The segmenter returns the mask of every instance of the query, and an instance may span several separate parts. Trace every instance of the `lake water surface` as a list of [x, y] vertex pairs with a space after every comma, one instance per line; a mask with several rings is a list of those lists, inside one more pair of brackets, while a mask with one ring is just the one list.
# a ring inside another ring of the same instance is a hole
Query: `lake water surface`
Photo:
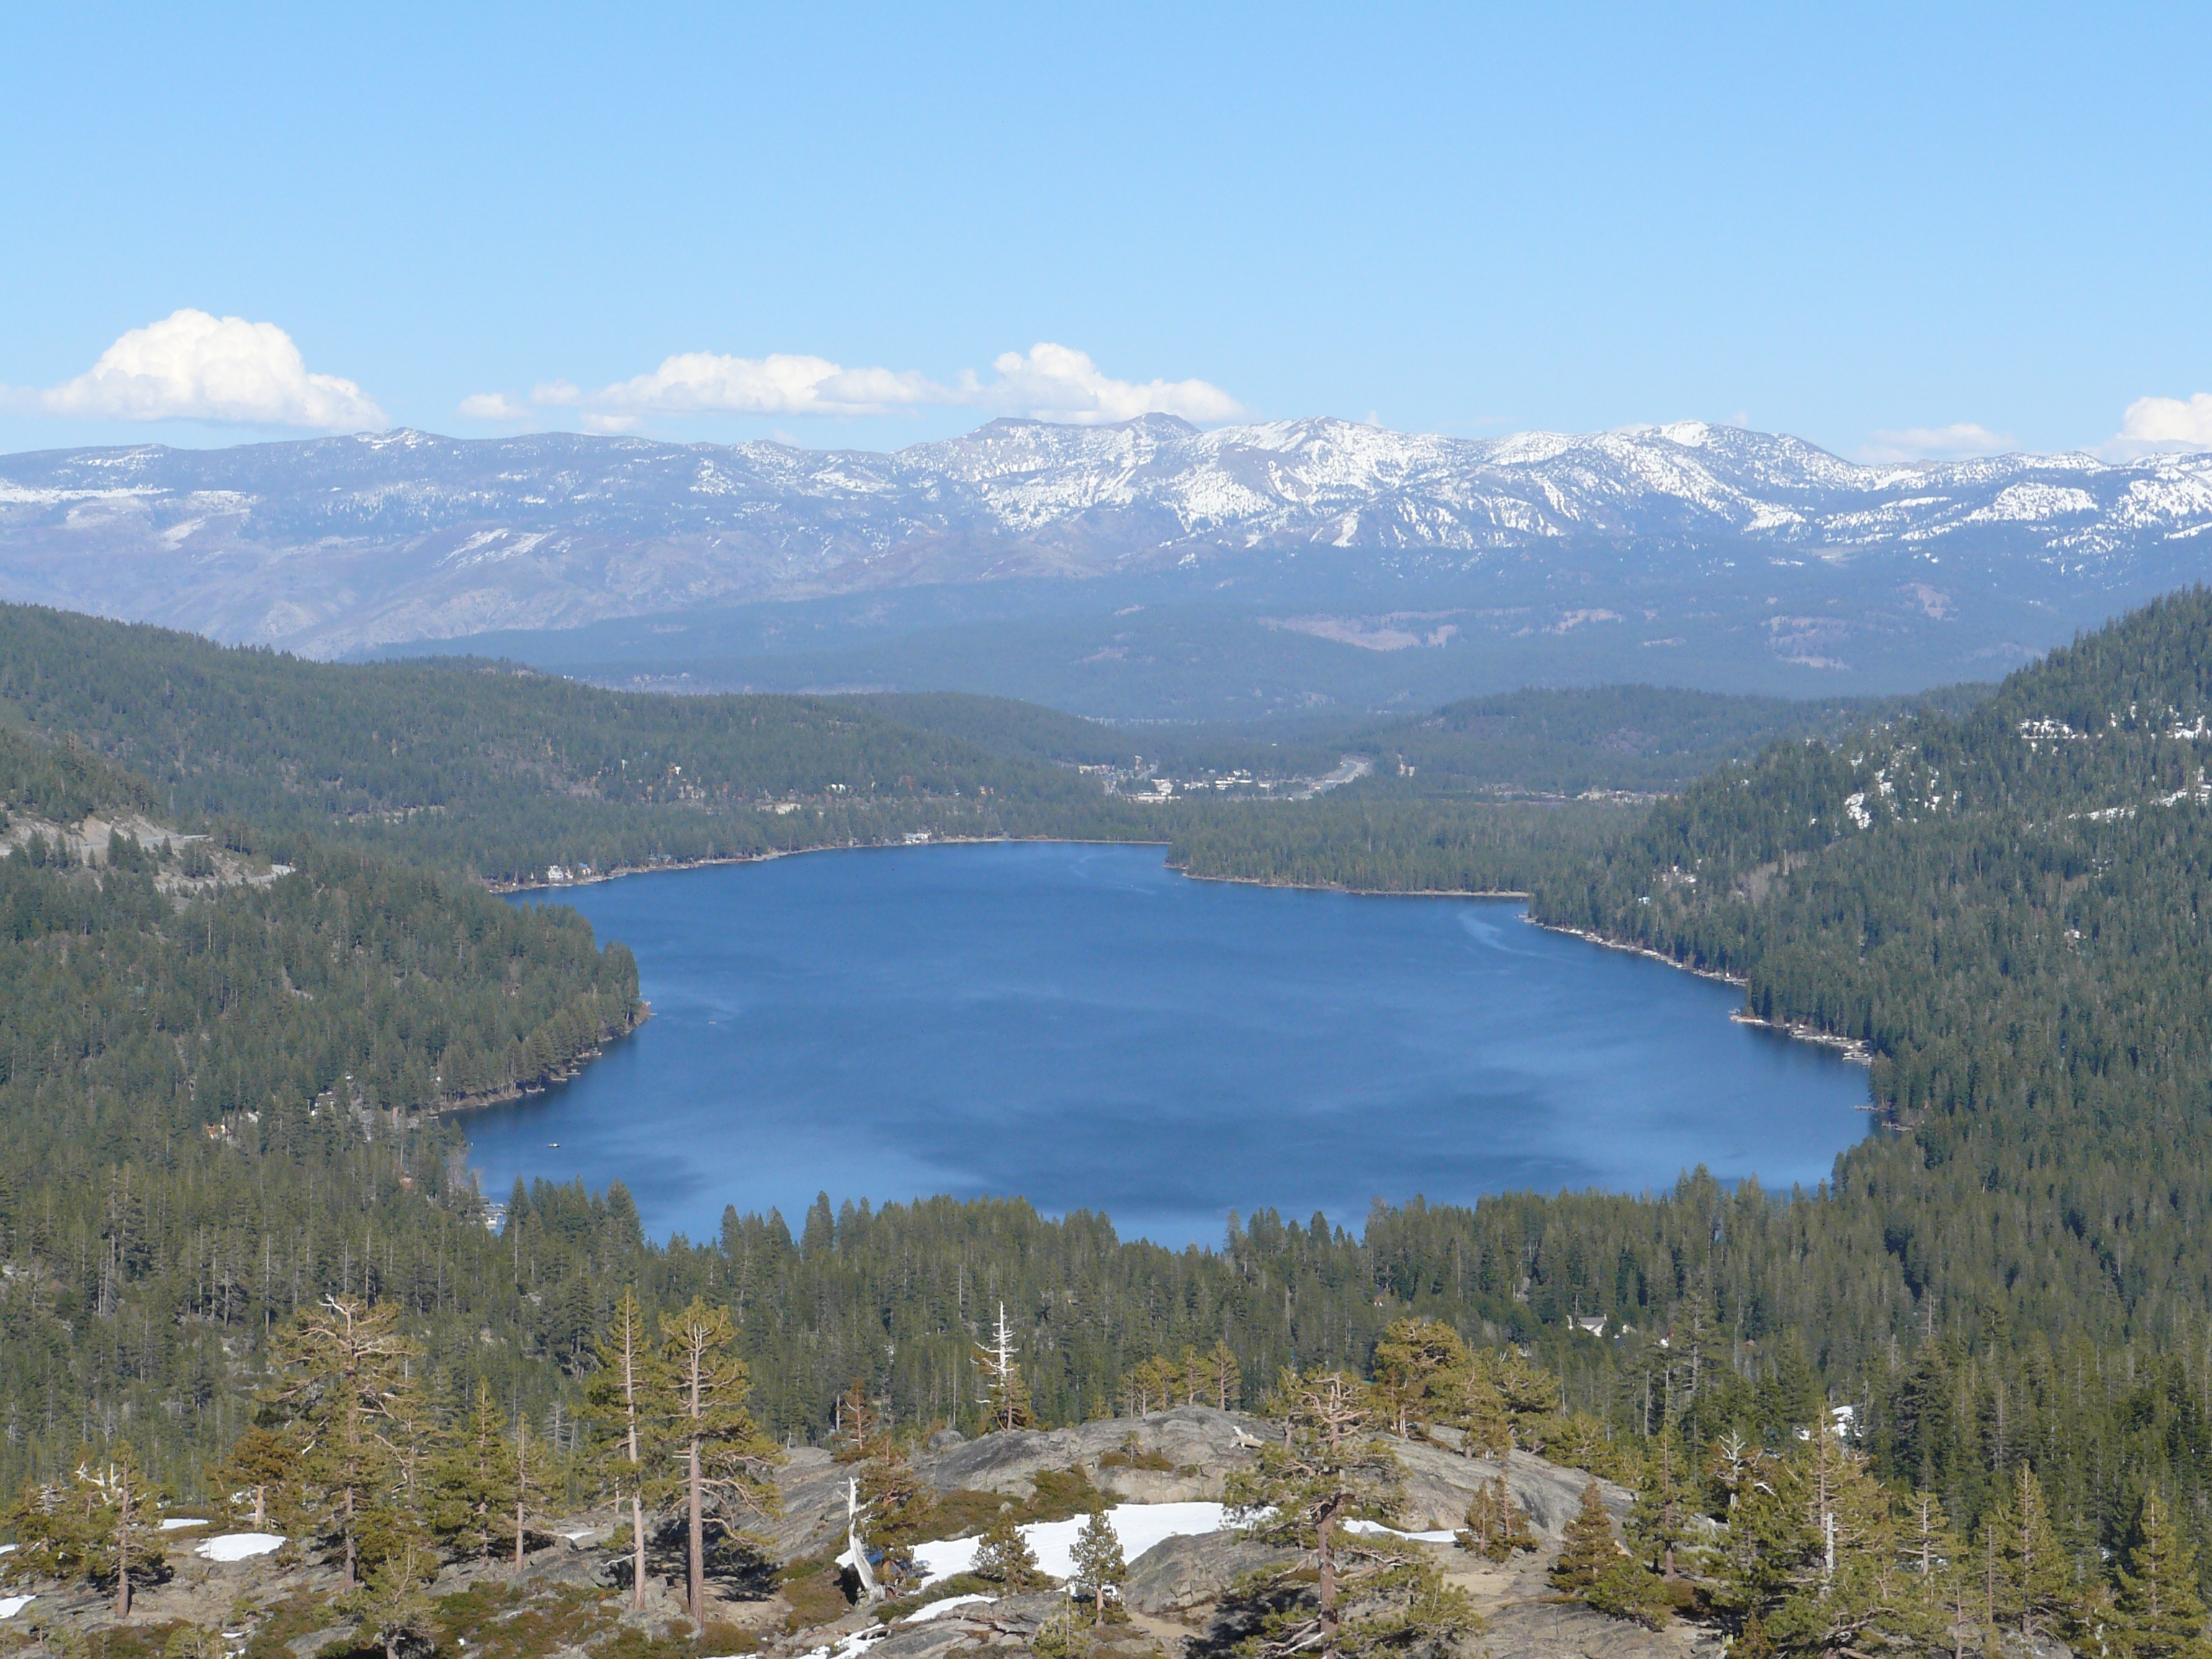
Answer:
[[1373, 1197], [1463, 1203], [1497, 1190], [1662, 1188], [1701, 1162], [1726, 1180], [1754, 1174], [1771, 1188], [1825, 1179], [1837, 1152], [1867, 1133], [1865, 1072], [1828, 1050], [1729, 1022], [1739, 993], [1642, 958], [1527, 926], [1515, 901], [1363, 897], [1190, 881], [1166, 869], [1159, 848], [1012, 844], [846, 852], [629, 878], [562, 894], [599, 933], [633, 949], [654, 1018], [564, 1086], [465, 1120], [488, 1195], [502, 1198], [516, 1176], [627, 1182], [652, 1233], [715, 1237], [724, 1207], [781, 1210], [795, 1228], [817, 1192], [878, 1203], [933, 1194], [1024, 1195], [1048, 1213], [1103, 1210], [1125, 1237], [1218, 1243], [1227, 1212], [1263, 1206], [1358, 1224]]

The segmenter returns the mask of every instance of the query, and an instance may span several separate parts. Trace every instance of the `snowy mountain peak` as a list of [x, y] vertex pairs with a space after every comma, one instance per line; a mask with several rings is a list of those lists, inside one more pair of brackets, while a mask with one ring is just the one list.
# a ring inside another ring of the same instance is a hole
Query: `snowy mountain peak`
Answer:
[[203, 452], [139, 447], [0, 457], [0, 592], [316, 650], [502, 627], [556, 625], [726, 599], [770, 599], [1024, 574], [1083, 576], [1327, 547], [1407, 568], [1466, 568], [1515, 550], [1602, 543], [1652, 559], [1669, 550], [1729, 547], [1763, 558], [1996, 556], [2101, 579], [2169, 566], [2193, 579], [2212, 538], [2212, 456], [2166, 456], [2117, 465], [2084, 455], [2011, 455], [1943, 464], [1858, 466], [1796, 438], [1692, 420], [1586, 434], [1530, 432], [1480, 441], [1407, 434], [1325, 416], [1201, 430], [1170, 415], [1115, 424], [1073, 426], [1012, 418], [888, 454], [549, 434], [465, 441], [410, 429]]

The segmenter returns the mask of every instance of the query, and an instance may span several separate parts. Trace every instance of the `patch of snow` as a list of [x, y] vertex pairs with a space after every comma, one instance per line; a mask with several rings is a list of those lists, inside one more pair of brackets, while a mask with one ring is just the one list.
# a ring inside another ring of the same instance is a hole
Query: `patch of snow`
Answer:
[[[1214, 1501], [1150, 1504], [1121, 1504], [1106, 1510], [1108, 1519], [1121, 1542], [1125, 1557], [1132, 1561], [1169, 1537], [1209, 1534], [1224, 1529], [1226, 1507]], [[1036, 1556], [1041, 1571], [1054, 1577], [1066, 1578], [1073, 1575], [1073, 1549], [1087, 1517], [1033, 1524], [1018, 1528]], [[917, 1565], [924, 1571], [924, 1587], [971, 1570], [981, 1538], [971, 1537], [921, 1544], [911, 1552]]]
[[2033, 522], [2098, 511], [2096, 499], [2080, 489], [2030, 482], [2009, 484], [1987, 506], [1967, 515], [1966, 523], [2010, 520]]
[[287, 1541], [283, 1535], [253, 1532], [216, 1535], [204, 1541], [193, 1553], [198, 1556], [218, 1562], [232, 1563], [275, 1553]]
[[37, 1598], [34, 1594], [0, 1597], [0, 1619], [12, 1618], [31, 1601]]
[[910, 1614], [902, 1622], [910, 1624], [930, 1620], [965, 1605], [994, 1602], [997, 1598], [981, 1594], [972, 1593], [950, 1597], [931, 1603]]
[[169, 1517], [163, 1520], [161, 1524], [161, 1530], [164, 1532], [205, 1526], [210, 1522], [204, 1518]]
[[888, 1627], [878, 1626], [854, 1632], [844, 1638], [833, 1647], [825, 1646], [814, 1649], [801, 1656], [799, 1659], [856, 1659], [872, 1645], [889, 1633]]

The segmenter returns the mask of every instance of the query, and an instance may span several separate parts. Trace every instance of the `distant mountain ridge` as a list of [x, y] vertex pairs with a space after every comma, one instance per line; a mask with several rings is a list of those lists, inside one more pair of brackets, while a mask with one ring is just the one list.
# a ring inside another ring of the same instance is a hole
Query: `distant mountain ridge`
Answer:
[[768, 441], [720, 446], [560, 434], [461, 441], [409, 430], [198, 451], [148, 446], [0, 456], [0, 597], [185, 627], [228, 641], [270, 643], [322, 656], [396, 641], [565, 626], [714, 603], [794, 599], [936, 582], [1116, 574], [1217, 563], [1239, 571], [1318, 548], [1394, 568], [1450, 572], [1571, 545], [1619, 547], [1631, 565], [1680, 576], [1713, 550], [1844, 565], [1867, 554], [2033, 566], [2039, 576], [2146, 592], [2200, 574], [2212, 531], [2212, 456], [2164, 456], [2116, 464], [2084, 455], [2014, 455], [1940, 465], [1858, 466], [1795, 438], [1692, 422], [1580, 436], [1534, 433], [1476, 441], [1401, 434], [1329, 418], [1204, 430], [1153, 415], [1110, 427], [998, 420], [965, 436], [893, 452], [810, 451]]

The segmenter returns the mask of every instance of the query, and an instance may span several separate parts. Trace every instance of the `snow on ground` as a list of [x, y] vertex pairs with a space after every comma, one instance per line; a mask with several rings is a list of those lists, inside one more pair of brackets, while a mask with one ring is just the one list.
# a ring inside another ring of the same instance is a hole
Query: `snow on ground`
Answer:
[[[1125, 1558], [1132, 1561], [1168, 1537], [1212, 1534], [1224, 1529], [1225, 1507], [1216, 1501], [1151, 1504], [1121, 1504], [1106, 1510], [1108, 1518], [1121, 1544]], [[1019, 1528], [1044, 1573], [1064, 1579], [1073, 1575], [1073, 1549], [1086, 1518], [1079, 1517], [1064, 1521], [1034, 1523]], [[980, 1539], [972, 1537], [921, 1544], [911, 1552], [916, 1563], [924, 1571], [924, 1587], [972, 1569]]]
[[194, 1553], [217, 1562], [235, 1562], [274, 1553], [286, 1542], [283, 1535], [249, 1532], [216, 1535], [201, 1543]]
[[998, 1598], [981, 1594], [967, 1594], [950, 1597], [931, 1603], [910, 1614], [902, 1623], [911, 1624], [930, 1620], [952, 1610], [966, 1605], [993, 1602]]
[[799, 1659], [857, 1659], [876, 1641], [889, 1634], [888, 1627], [878, 1626], [856, 1632], [845, 1637], [833, 1648], [826, 1646], [811, 1650]]
[[0, 1619], [12, 1618], [26, 1605], [36, 1599], [35, 1595], [24, 1595], [0, 1598]]
[[164, 1532], [205, 1526], [210, 1522], [204, 1518], [191, 1518], [173, 1517], [164, 1519], [161, 1524], [161, 1530]]

